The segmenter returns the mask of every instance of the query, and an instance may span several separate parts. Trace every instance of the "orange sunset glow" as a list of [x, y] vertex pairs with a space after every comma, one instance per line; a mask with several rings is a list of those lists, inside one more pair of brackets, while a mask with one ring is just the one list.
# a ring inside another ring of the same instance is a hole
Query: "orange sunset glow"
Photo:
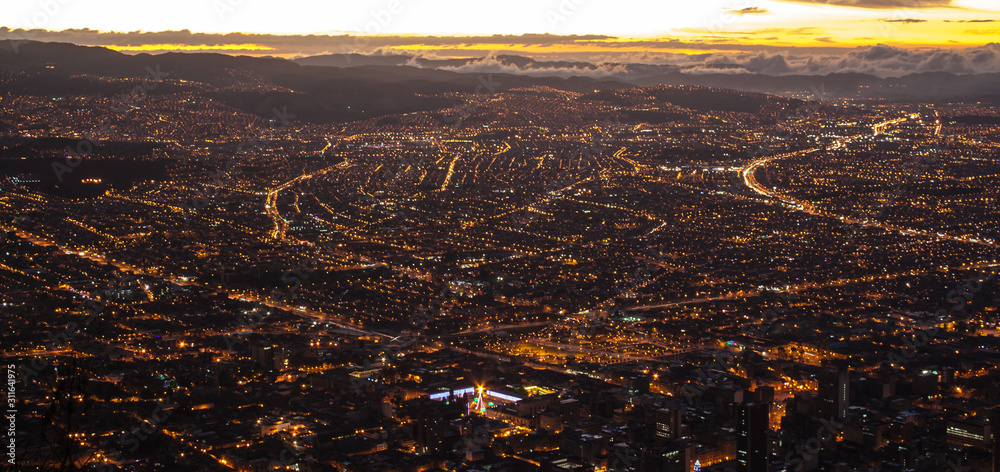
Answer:
[[[451, 57], [462, 55], [481, 56], [493, 52], [554, 57], [598, 57], [610, 54], [705, 54], [773, 48], [833, 50], [883, 44], [907, 48], [953, 49], [985, 45], [1000, 38], [1000, 3], [990, 0], [709, 0], [697, 2], [562, 0], [541, 1], [521, 0], [484, 4], [447, 0], [408, 2], [401, 0], [344, 3], [303, 0], [276, 3], [247, 0], [184, 0], [153, 7], [142, 15], [130, 15], [134, 5], [121, 0], [103, 0], [57, 5], [51, 13], [29, 2], [0, 11], [0, 23], [11, 37], [51, 39], [105, 46], [126, 53], [157, 52], [231, 51], [242, 54], [293, 57], [320, 53], [371, 52], [421, 53]], [[547, 34], [548, 41], [533, 42], [521, 36]], [[509, 41], [498, 40], [494, 35], [510, 37]]]

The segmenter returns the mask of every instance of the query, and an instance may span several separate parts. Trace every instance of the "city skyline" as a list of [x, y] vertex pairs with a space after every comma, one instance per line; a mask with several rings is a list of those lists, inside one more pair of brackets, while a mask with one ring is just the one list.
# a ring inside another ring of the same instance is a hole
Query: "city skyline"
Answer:
[[[133, 7], [124, 3], [45, 0], [14, 14], [46, 19], [36, 30], [0, 29], [0, 343], [7, 376], [3, 436], [5, 471], [63, 472], [998, 472], [1000, 453], [1000, 43], [977, 41], [995, 26], [996, 4], [977, 0], [770, 0], [751, 4], [708, 0], [674, 10], [653, 2], [459, 3], [450, 1], [337, 3], [226, 0]], [[371, 35], [338, 34], [356, 20]]]

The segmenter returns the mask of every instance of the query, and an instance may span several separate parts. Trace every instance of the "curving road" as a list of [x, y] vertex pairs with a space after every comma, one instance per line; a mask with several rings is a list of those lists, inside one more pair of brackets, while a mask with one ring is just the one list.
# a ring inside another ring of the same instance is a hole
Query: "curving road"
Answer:
[[310, 173], [303, 174], [289, 181], [282, 184], [268, 192], [265, 202], [265, 211], [272, 220], [274, 227], [270, 234], [271, 239], [284, 240], [288, 223], [280, 214], [277, 207], [277, 199], [281, 191], [286, 189], [301, 181], [309, 179], [314, 176], [324, 174], [336, 169], [350, 166], [350, 161], [346, 160], [336, 165], [327, 167], [317, 171]]
[[[898, 226], [872, 220], [844, 215], [819, 209], [808, 202], [803, 202], [792, 197], [760, 184], [756, 177], [755, 172], [766, 165], [773, 162], [790, 157], [808, 154], [818, 151], [838, 149], [844, 147], [851, 141], [864, 135], [859, 135], [851, 137], [839, 139], [829, 146], [822, 148], [814, 148], [783, 154], [762, 157], [749, 163], [740, 170], [740, 174], [745, 185], [758, 194], [779, 201], [783, 206], [813, 215], [834, 218], [846, 224], [875, 228], [910, 236], [924, 237], [939, 241], [947, 240], [965, 243], [982, 245], [993, 248], [998, 246], [995, 241], [964, 236], [957, 236], [926, 230]], [[883, 122], [873, 126], [873, 132], [876, 136], [885, 132], [887, 127], [907, 120], [897, 119]]]

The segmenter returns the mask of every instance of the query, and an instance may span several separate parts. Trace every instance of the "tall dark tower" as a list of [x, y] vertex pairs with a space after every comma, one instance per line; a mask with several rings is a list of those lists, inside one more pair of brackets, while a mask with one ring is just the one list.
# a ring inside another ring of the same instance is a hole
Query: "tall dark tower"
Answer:
[[681, 421], [683, 412], [682, 411], [683, 406], [679, 405], [669, 405], [664, 408], [659, 409], [655, 411], [655, 443], [657, 447], [662, 446], [672, 441], [677, 440], [680, 436]]
[[826, 368], [817, 373], [818, 387], [818, 399], [817, 412], [820, 417], [826, 419], [832, 418], [845, 419], [849, 404], [850, 373], [847, 369]]
[[414, 437], [418, 452], [425, 453], [434, 453], [439, 452], [442, 441], [447, 424], [443, 417], [435, 415], [420, 415], [414, 423]]
[[992, 427], [991, 430], [993, 436], [991, 445], [992, 455], [992, 472], [1000, 472], [1000, 411], [995, 411], [991, 417], [990, 422]]
[[768, 454], [769, 404], [762, 402], [751, 402], [738, 405], [737, 417], [738, 421], [737, 456], [741, 472], [767, 472]]

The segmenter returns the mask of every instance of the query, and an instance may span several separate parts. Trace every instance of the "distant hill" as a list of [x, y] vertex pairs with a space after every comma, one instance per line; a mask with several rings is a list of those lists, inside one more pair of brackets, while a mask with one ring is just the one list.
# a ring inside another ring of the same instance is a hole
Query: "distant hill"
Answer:
[[[296, 108], [298, 118], [312, 121], [344, 121], [381, 115], [444, 108], [458, 102], [430, 95], [483, 92], [483, 74], [457, 72], [408, 66], [372, 64], [345, 68], [306, 65], [280, 58], [178, 53], [127, 55], [104, 48], [79, 46], [62, 43], [23, 42], [15, 53], [9, 41], [0, 41], [0, 72], [18, 73], [0, 82], [0, 91], [33, 94], [67, 93], [104, 95], [121, 92], [121, 84], [105, 83], [80, 75], [122, 78], [141, 78], [147, 75], [147, 67], [168, 74], [168, 78], [193, 82], [215, 98], [240, 109], [261, 114], [268, 114], [272, 106], [283, 105]], [[501, 89], [539, 85], [579, 92], [630, 87], [628, 83], [584, 77], [536, 77], [506, 74], [492, 74], [489, 79]], [[257, 78], [265, 85], [236, 87], [242, 76]], [[166, 93], [174, 90], [169, 85], [149, 93]]]
[[467, 72], [519, 74], [534, 76], [585, 76], [618, 81], [639, 86], [662, 85], [690, 85], [769, 93], [810, 93], [822, 98], [883, 98], [895, 100], [917, 101], [949, 99], [984, 101], [1000, 103], [1000, 74], [959, 75], [941, 72], [918, 73], [896, 78], [881, 78], [870, 74], [850, 73], [837, 73], [825, 75], [772, 75], [734, 72], [741, 67], [735, 64], [717, 64], [713, 66], [715, 73], [686, 73], [680, 66], [630, 63], [609, 63], [595, 64], [584, 62], [554, 61], [539, 61], [526, 57], [511, 55], [449, 59], [428, 59], [406, 55], [384, 56], [353, 56], [350, 64], [343, 60], [342, 55], [303, 57], [295, 61], [301, 64], [341, 67], [378, 62], [382, 64], [409, 64], [431, 69]]
[[397, 66], [404, 65], [411, 60], [412, 56], [402, 55], [373, 55], [351, 54], [331, 54], [314, 56], [297, 59], [293, 62], [306, 66], [314, 66], [337, 67], [343, 68], [375, 65], [390, 66]]
[[[290, 60], [280, 58], [240, 56], [206, 53], [124, 54], [104, 48], [61, 43], [21, 42], [15, 53], [10, 41], [0, 41], [0, 92], [27, 94], [73, 93], [83, 95], [104, 95], [120, 93], [129, 85], [101, 78], [143, 78], [149, 70], [160, 70], [173, 80], [149, 93], [171, 93], [182, 87], [192, 88], [245, 111], [266, 115], [272, 107], [282, 105], [295, 108], [300, 119], [317, 122], [343, 121], [442, 108], [457, 104], [458, 98], [444, 98], [448, 94], [481, 92], [487, 79], [502, 89], [537, 86], [584, 93], [657, 85], [686, 85], [770, 93], [816, 93], [821, 98], [882, 98], [905, 101], [956, 100], [1000, 102], [1000, 74], [958, 75], [943, 73], [925, 73], [885, 79], [865, 74], [831, 74], [826, 76], [739, 74], [719, 65], [719, 73], [689, 74], [672, 65], [626, 64], [544, 61], [513, 55], [479, 58], [431, 60], [402, 55], [323, 55]], [[671, 98], [680, 105], [693, 109], [724, 106], [725, 102], [700, 103], [696, 96]]]

